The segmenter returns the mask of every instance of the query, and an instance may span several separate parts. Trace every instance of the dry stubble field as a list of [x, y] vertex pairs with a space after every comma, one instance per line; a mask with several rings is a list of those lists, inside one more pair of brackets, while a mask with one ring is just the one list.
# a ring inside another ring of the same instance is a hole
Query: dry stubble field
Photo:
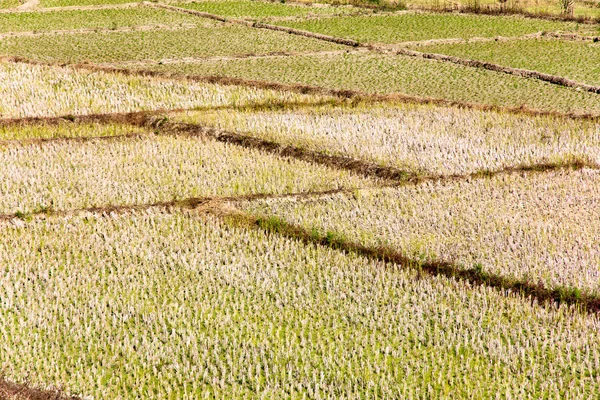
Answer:
[[568, 20], [383, 9], [342, 5], [235, 0], [156, 3], [97, 0], [45, 0], [23, 3], [7, 0], [0, 3], [0, 140], [0, 399], [269, 398], [480, 398], [591, 399], [600, 395], [600, 93], [597, 83], [599, 25]]

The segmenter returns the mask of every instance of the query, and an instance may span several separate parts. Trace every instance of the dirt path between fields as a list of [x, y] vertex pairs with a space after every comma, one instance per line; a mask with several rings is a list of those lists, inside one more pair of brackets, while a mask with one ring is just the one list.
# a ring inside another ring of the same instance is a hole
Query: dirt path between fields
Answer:
[[26, 10], [30, 10], [36, 8], [40, 4], [40, 0], [27, 0], [26, 2], [16, 8], [18, 10], [22, 10], [20, 11]]
[[210, 62], [229, 61], [243, 59], [266, 59], [287, 57], [300, 56], [329, 56], [347, 54], [368, 53], [367, 49], [356, 49], [352, 50], [313, 51], [299, 52], [289, 52], [283, 51], [271, 52], [263, 54], [242, 54], [226, 56], [200, 57], [171, 58], [156, 60], [135, 60], [111, 63], [102, 63], [97, 65], [107, 67], [126, 68], [151, 66], [157, 64], [190, 64], [206, 62]]

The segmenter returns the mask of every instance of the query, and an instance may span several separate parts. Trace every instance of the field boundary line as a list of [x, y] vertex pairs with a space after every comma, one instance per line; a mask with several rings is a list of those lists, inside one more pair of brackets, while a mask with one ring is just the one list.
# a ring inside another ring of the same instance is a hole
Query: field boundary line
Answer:
[[[279, 194], [267, 193], [257, 193], [244, 195], [230, 196], [209, 196], [188, 198], [179, 200], [163, 201], [141, 204], [130, 204], [97, 206], [75, 209], [61, 210], [47, 209], [25, 213], [0, 214], [0, 223], [25, 222], [35, 218], [76, 216], [77, 215], [89, 213], [102, 215], [117, 214], [121, 214], [144, 211], [152, 209], [187, 209], [191, 210], [206, 209], [222, 203], [232, 203], [246, 201], [277, 199], [291, 199], [314, 198], [324, 197], [347, 192], [349, 193], [357, 189], [340, 188], [320, 191], [311, 191]], [[359, 190], [367, 190], [380, 188], [377, 186], [372, 187], [362, 188]]]
[[453, 107], [461, 109], [468, 109], [537, 117], [548, 117], [563, 118], [573, 120], [583, 120], [600, 121], [600, 114], [582, 113], [568, 113], [535, 109], [524, 106], [516, 107], [501, 106], [450, 100], [442, 98], [430, 98], [398, 93], [380, 94], [363, 92], [354, 90], [334, 89], [302, 84], [289, 84], [259, 80], [251, 80], [233, 77], [212, 75], [207, 76], [189, 75], [150, 70], [118, 68], [91, 63], [74, 63], [50, 62], [34, 60], [19, 56], [0, 56], [0, 62], [8, 62], [59, 68], [70, 68], [74, 70], [120, 74], [126, 76], [135, 76], [148, 77], [169, 80], [177, 80], [211, 84], [218, 84], [226, 86], [237, 86], [297, 93], [301, 94], [329, 96], [348, 100], [368, 102], [393, 102], [426, 105], [433, 105], [443, 107]]
[[361, 175], [367, 178], [381, 179], [384, 186], [395, 186], [407, 183], [412, 184], [418, 184], [431, 181], [449, 181], [462, 180], [506, 174], [529, 172], [543, 172], [560, 169], [580, 169], [585, 168], [600, 169], [600, 165], [584, 159], [577, 158], [564, 162], [522, 164], [500, 168], [495, 170], [480, 170], [472, 173], [460, 174], [428, 175], [384, 165], [362, 159], [316, 151], [261, 138], [197, 124], [175, 123], [161, 119], [153, 121], [149, 120], [146, 126], [154, 128], [157, 135], [172, 136], [202, 137], [224, 143], [237, 145], [243, 148], [263, 151], [278, 157], [291, 158], [331, 168]]
[[310, 191], [278, 194], [270, 193], [255, 193], [242, 195], [224, 196], [207, 196], [140, 204], [122, 204], [116, 205], [112, 204], [74, 209], [60, 210], [49, 208], [23, 213], [19, 212], [0, 214], [0, 222], [27, 221], [34, 218], [45, 217], [60, 217], [76, 215], [84, 213], [105, 214], [141, 211], [155, 208], [160, 209], [174, 208], [196, 210], [200, 207], [204, 209], [220, 204], [229, 203], [233, 204], [243, 202], [261, 200], [278, 200], [289, 199], [300, 200], [317, 199], [338, 194], [345, 194], [350, 195], [362, 191], [378, 191], [382, 189], [416, 185], [431, 182], [463, 181], [473, 179], [487, 179], [494, 176], [524, 173], [544, 173], [555, 170], [578, 170], [584, 168], [593, 168], [600, 169], [600, 166], [593, 166], [580, 162], [575, 162], [571, 164], [543, 164], [520, 167], [510, 167], [502, 170], [477, 172], [464, 175], [449, 175], [425, 176], [392, 183], [353, 188], [341, 188], [318, 191]]
[[420, 6], [412, 6], [408, 9], [412, 10], [426, 12], [434, 14], [456, 14], [480, 16], [505, 17], [517, 17], [531, 19], [565, 22], [573, 22], [592, 25], [600, 24], [600, 18], [588, 17], [583, 16], [579, 17], [575, 16], [569, 16], [558, 14], [545, 14], [537, 12], [529, 12], [525, 10], [497, 9], [491, 9], [484, 7], [480, 7], [477, 9], [467, 6], [463, 6], [455, 8], [450, 8], [436, 9]]
[[243, 25], [249, 27], [283, 32], [296, 35], [353, 47], [358, 47], [360, 43], [354, 40], [338, 38], [333, 36], [319, 34], [312, 32], [275, 25], [268, 24], [256, 21], [256, 22], [233, 18], [228, 18], [218, 15], [194, 10], [177, 7], [166, 4], [146, 2], [145, 0], [142, 4], [148, 7], [166, 9], [172, 11], [189, 14], [222, 22], [228, 22]]
[[105, 124], [114, 123], [118, 123], [134, 125], [142, 125], [152, 116], [164, 115], [170, 112], [173, 113], [195, 110], [197, 108], [179, 108], [175, 109], [161, 109], [127, 112], [120, 112], [97, 114], [90, 114], [72, 115], [72, 114], [57, 116], [38, 116], [18, 118], [0, 118], [0, 127], [22, 126], [33, 125], [56, 125], [69, 122], [78, 124], [95, 123]]
[[82, 34], [113, 33], [117, 33], [145, 31], [169, 31], [188, 30], [196, 28], [198, 26], [193, 24], [169, 25], [158, 24], [156, 25], [146, 25], [130, 26], [114, 28], [90, 28], [72, 29], [60, 30], [38, 31], [9, 32], [5, 33], [0, 33], [0, 40], [15, 37], [28, 37], [51, 36], [71, 35]]
[[[483, 61], [468, 59], [436, 53], [427, 53], [405, 49], [393, 49], [392, 52], [399, 55], [426, 59], [451, 63], [468, 67], [488, 70], [500, 73], [543, 81], [552, 84], [560, 86], [583, 90], [591, 93], [600, 94], [600, 86], [596, 86], [576, 81], [563, 77], [525, 69], [509, 67]], [[375, 50], [383, 52], [390, 52], [385, 47], [377, 46], [372, 46]]]
[[288, 157], [324, 166], [359, 174], [369, 178], [381, 179], [390, 183], [395, 182], [399, 183], [406, 182], [416, 183], [435, 180], [462, 180], [479, 176], [488, 176], [492, 174], [504, 174], [518, 172], [545, 171], [567, 167], [579, 169], [585, 167], [600, 169], [600, 166], [582, 159], [577, 159], [570, 162], [560, 163], [542, 163], [501, 168], [494, 171], [484, 170], [469, 174], [455, 174], [436, 176], [421, 174], [411, 171], [401, 170], [395, 167], [378, 164], [373, 162], [346, 156], [325, 153], [261, 138], [197, 124], [171, 122], [164, 120], [148, 121], [150, 127], [154, 128], [158, 135], [180, 135], [206, 138], [229, 144], [234, 144], [244, 148], [264, 151], [279, 157]]
[[[395, 186], [434, 181], [459, 181], [505, 174], [532, 172], [543, 172], [560, 169], [578, 169], [585, 168], [600, 169], [600, 165], [584, 159], [574, 159], [560, 163], [548, 163], [520, 164], [492, 170], [481, 170], [466, 174], [458, 174], [428, 175], [383, 165], [367, 160], [340, 155], [325, 153], [261, 138], [197, 124], [169, 122], [169, 115], [190, 110], [172, 110], [170, 111], [136, 112], [128, 114], [110, 114], [86, 116], [73, 122], [80, 124], [88, 122], [113, 123], [122, 123], [146, 130], [126, 133], [117, 135], [72, 137], [33, 138], [0, 140], [0, 146], [19, 146], [42, 145], [50, 143], [84, 143], [98, 141], [111, 141], [165, 137], [184, 137], [201, 138], [234, 145], [242, 148], [257, 150], [282, 158], [290, 158], [360, 175], [364, 177], [382, 181], [380, 186]], [[57, 117], [49, 119], [30, 119], [25, 122], [38, 122], [45, 121], [56, 124], [69, 120]], [[14, 121], [8, 120], [9, 124], [14, 125]], [[0, 127], [4, 124], [0, 119]]]
[[475, 37], [466, 39], [462, 38], [453, 38], [431, 39], [419, 41], [409, 41], [390, 44], [381, 44], [382, 47], [392, 49], [408, 47], [424, 47], [432, 45], [457, 44], [470, 44], [475, 43], [498, 42], [537, 40], [544, 39], [555, 39], [568, 41], [596, 42], [600, 41], [600, 36], [586, 36], [577, 34], [573, 34], [561, 32], [545, 32], [541, 31], [538, 32], [521, 36], [505, 37], [501, 36], [491, 37]]
[[302, 56], [321, 56], [347, 54], [367, 53], [369, 49], [347, 49], [345, 50], [333, 50], [313, 51], [299, 52], [277, 51], [260, 54], [253, 53], [224, 56], [193, 57], [179, 58], [169, 58], [157, 60], [135, 60], [120, 62], [110, 62], [96, 64], [100, 66], [122, 68], [141, 66], [141, 67], [156, 64], [191, 64], [205, 62], [210, 62], [234, 60], [245, 59], [263, 59]]
[[152, 133], [148, 132], [141, 132], [133, 131], [133, 132], [115, 135], [69, 137], [34, 138], [18, 139], [0, 139], [0, 149], [5, 146], [22, 146], [20, 147], [36, 145], [42, 146], [46, 144], [57, 143], [78, 143], [97, 142], [116, 141], [120, 140], [141, 139], [155, 137], [157, 136]]
[[290, 110], [330, 105], [333, 106], [349, 103], [344, 100], [332, 97], [328, 99], [321, 99], [313, 101], [293, 101], [285, 100], [275, 101], [269, 100], [261, 102], [250, 102], [246, 104], [228, 104], [212, 106], [201, 106], [189, 108], [161, 109], [126, 112], [120, 112], [97, 114], [83, 114], [75, 115], [71, 114], [56, 116], [36, 116], [16, 118], [0, 118], [0, 127], [13, 127], [33, 125], [57, 125], [63, 123], [83, 124], [90, 123], [108, 124], [115, 123], [134, 125], [138, 126], [145, 123], [152, 117], [161, 116], [189, 111], [211, 111], [226, 110], [249, 111], [280, 110]]
[[126, 9], [138, 7], [140, 6], [140, 3], [123, 3], [121, 4], [106, 4], [100, 5], [78, 6], [49, 7], [44, 7], [32, 9], [1, 9], [0, 14], [9, 14], [32, 13], [45, 13], [49, 12], [72, 11], [91, 11], [95, 10], [118, 9]]
[[380, 262], [391, 263], [403, 269], [410, 269], [418, 271], [420, 276], [442, 276], [462, 280], [474, 285], [491, 287], [501, 291], [505, 294], [513, 293], [530, 299], [532, 303], [536, 301], [541, 304], [555, 303], [570, 306], [581, 307], [585, 313], [595, 314], [600, 311], [600, 297], [589, 294], [581, 294], [576, 287], [568, 288], [558, 287], [551, 290], [540, 284], [499, 274], [487, 273], [476, 268], [466, 269], [457, 264], [446, 261], [422, 261], [410, 258], [393, 248], [384, 246], [378, 247], [367, 246], [356, 242], [315, 233], [301, 226], [290, 223], [274, 215], [269, 217], [253, 215], [239, 210], [232, 204], [214, 209], [205, 209], [206, 213], [219, 217], [225, 221], [236, 226], [249, 227], [300, 241], [307, 245], [317, 245], [357, 255]]
[[600, 42], [600, 36], [591, 36], [581, 35], [576, 33], [560, 32], [546, 32], [541, 36], [550, 38], [563, 40], [568, 41], [578, 41], [591, 42], [595, 43]]
[[32, 10], [36, 8], [40, 3], [40, 0], [27, 0], [27, 1], [20, 5], [21, 6], [16, 7], [17, 10]]
[[283, 26], [267, 24], [260, 22], [249, 22], [244, 20], [234, 19], [229, 19], [218, 15], [186, 9], [158, 3], [150, 3], [144, 0], [143, 5], [156, 8], [162, 8], [173, 11], [190, 14], [223, 22], [231, 22], [257, 28], [283, 32], [347, 46], [352, 47], [360, 47], [369, 49], [382, 54], [389, 54], [391, 50], [393, 54], [451, 63], [472, 68], [478, 68], [520, 77], [539, 80], [560, 86], [583, 90], [600, 95], [600, 86], [595, 86], [575, 81], [567, 78], [530, 70], [503, 66], [487, 62], [456, 57], [433, 53], [425, 53], [401, 48], [391, 49], [384, 46], [359, 42], [352, 39], [346, 39]]

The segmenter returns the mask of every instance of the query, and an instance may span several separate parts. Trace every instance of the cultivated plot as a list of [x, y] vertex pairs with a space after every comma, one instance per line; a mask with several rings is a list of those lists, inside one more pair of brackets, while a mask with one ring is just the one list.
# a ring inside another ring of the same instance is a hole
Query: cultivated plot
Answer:
[[528, 19], [519, 17], [501, 17], [447, 14], [408, 13], [399, 15], [367, 16], [352, 16], [302, 21], [283, 21], [276, 24], [308, 31], [356, 40], [365, 43], [398, 43], [408, 41], [415, 41], [446, 38], [461, 38], [465, 39], [474, 37], [519, 36], [544, 31], [565, 31], [577, 29], [577, 25], [573, 23]]
[[[33, 11], [20, 13], [0, 14], [0, 32], [32, 32], [40, 33], [44, 31], [79, 29], [116, 29], [124, 27], [147, 26], [166, 25], [175, 27], [179, 26], [202, 25], [204, 20], [185, 14], [153, 9], [141, 6], [129, 9], [111, 9], [78, 11], [74, 10], [37, 13]], [[54, 38], [57, 45], [65, 38]]]
[[431, 106], [362, 104], [354, 107], [335, 107], [331, 106], [307, 109], [256, 112], [231, 110], [194, 112], [172, 115], [171, 120], [223, 129], [280, 143], [338, 156], [346, 156], [368, 161], [384, 166], [397, 168], [413, 174], [439, 175], [462, 174], [503, 169], [509, 167], [538, 165], [547, 163], [562, 164], [578, 159], [600, 164], [600, 125], [594, 122], [542, 117], [532, 118], [502, 113]]
[[441, 98], [456, 101], [511, 107], [525, 107], [547, 111], [600, 114], [600, 95], [559, 86], [535, 80], [447, 63], [404, 56], [363, 53], [357, 54], [308, 55], [265, 59], [261, 58], [156, 64], [149, 63], [135, 68], [194, 75], [218, 75], [287, 83], [298, 83], [336, 89], [347, 89], [379, 94], [400, 93], [424, 97]]
[[109, 4], [115, 4], [136, 3], [136, 1], [128, 0], [40, 0], [40, 7], [61, 7], [84, 6], [102, 5]]
[[293, 193], [373, 186], [376, 181], [347, 172], [288, 158], [279, 158], [268, 153], [195, 137], [152, 136], [148, 137], [97, 142], [53, 142], [41, 146], [13, 145], [0, 149], [0, 163], [3, 167], [0, 171], [0, 213], [24, 213], [47, 210], [63, 210], [126, 204], [144, 204], [208, 196], [229, 196], [262, 193]]
[[541, 39], [537, 40], [497, 42], [442, 45], [435, 45], [416, 48], [420, 51], [438, 53], [490, 62], [511, 67], [528, 69], [559, 76], [594, 85], [600, 85], [600, 44], [574, 41]]
[[226, 24], [206, 19], [196, 18], [204, 25], [182, 30], [167, 31], [162, 30], [143, 32], [103, 32], [95, 35], [85, 34], [76, 34], [64, 36], [53, 36], [6, 38], [0, 42], [0, 52], [7, 54], [28, 57], [39, 60], [75, 63], [87, 61], [98, 63], [138, 60], [153, 60], [158, 61], [165, 58], [206, 57], [285, 52], [317, 51], [342, 49], [342, 46], [309, 38], [278, 32], [256, 29], [246, 26]]
[[574, 290], [600, 296], [600, 171], [591, 169], [573, 170], [567, 169], [542, 173], [514, 174], [469, 180], [429, 182], [380, 191], [334, 196], [328, 200], [259, 202], [245, 206], [246, 210], [266, 216], [275, 216], [321, 234], [329, 232], [336, 237], [376, 248], [380, 246], [398, 251], [415, 262], [450, 262], [458, 269], [478, 271], [485, 274], [515, 279], [539, 285], [541, 288]]
[[198, 83], [96, 72], [79, 71], [68, 68], [49, 67], [10, 63], [0, 63], [0, 116], [7, 118], [41, 116], [55, 116], [134, 111], [164, 109], [229, 106], [241, 106], [253, 104], [268, 104], [281, 102], [310, 101], [319, 97], [259, 89]]
[[0, 365], [10, 379], [19, 380], [29, 377], [32, 383], [62, 385], [70, 392], [98, 398], [136, 398], [159, 397], [196, 398], [206, 395], [231, 398], [279, 397], [417, 397], [425, 393], [437, 398], [492, 397], [498, 392], [517, 397], [524, 393], [537, 397], [560, 397], [587, 398], [599, 390], [596, 374], [598, 367], [598, 319], [562, 307], [558, 309], [528, 303], [520, 297], [442, 277], [423, 277], [412, 271], [319, 246], [305, 246], [297, 241], [242, 227], [232, 227], [215, 219], [151, 211], [129, 215], [99, 217], [90, 213], [63, 219], [36, 219], [28, 223], [0, 223], [0, 341]]
[[6, 9], [15, 8], [19, 6], [21, 4], [19, 0], [0, 0], [0, 9]]
[[344, 14], [356, 12], [360, 10], [352, 7], [316, 6], [278, 3], [269, 1], [243, 1], [239, 0], [229, 1], [210, 0], [203, 1], [180, 3], [172, 3], [171, 5], [192, 10], [210, 13], [222, 16], [229, 17], [260, 19], [266, 19], [274, 17], [308, 17], [326, 14]]

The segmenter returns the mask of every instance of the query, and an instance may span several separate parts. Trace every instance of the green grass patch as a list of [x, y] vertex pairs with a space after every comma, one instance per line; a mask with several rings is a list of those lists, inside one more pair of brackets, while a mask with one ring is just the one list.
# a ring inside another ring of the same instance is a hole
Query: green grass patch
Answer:
[[439, 14], [404, 14], [402, 15], [368, 16], [356, 16], [298, 21], [290, 21], [280, 22], [276, 24], [318, 33], [351, 39], [367, 43], [395, 43], [445, 38], [461, 38], [507, 36], [516, 36], [543, 31], [576, 30], [578, 25], [570, 23], [512, 17], [481, 16], [469, 15]]
[[77, 6], [88, 6], [95, 5], [114, 4], [135, 3], [139, 1], [131, 0], [40, 0], [40, 7], [54, 7]]
[[5, 140], [27, 140], [46, 139], [69, 138], [103, 137], [124, 135], [134, 132], [144, 132], [145, 130], [141, 128], [118, 124], [101, 124], [97, 123], [85, 124], [62, 123], [57, 125], [51, 125], [37, 124], [17, 126], [0, 126], [0, 141]]
[[257, 18], [280, 17], [301, 17], [311, 15], [342, 13], [352, 12], [354, 10], [348, 7], [318, 7], [307, 5], [289, 5], [284, 2], [256, 1], [218, 1], [210, 0], [191, 3], [173, 4], [174, 6], [230, 17], [244, 17]]
[[308, 38], [291, 35], [285, 33], [261, 30], [243, 26], [222, 24], [198, 18], [205, 25], [190, 29], [170, 31], [156, 31], [117, 33], [79, 34], [64, 36], [51, 36], [7, 38], [0, 42], [0, 53], [23, 56], [42, 60], [72, 62], [90, 61], [95, 62], [110, 62], [136, 60], [159, 60], [165, 58], [223, 56], [242, 54], [256, 54], [278, 51], [310, 51], [340, 49], [342, 46]]
[[90, 28], [101, 28], [108, 29], [144, 25], [171, 25], [176, 26], [180, 24], [199, 24], [198, 18], [191, 15], [139, 7], [141, 8], [130, 9], [71, 11], [62, 11], [37, 13], [33, 12], [6, 14], [0, 14], [0, 32], [10, 32], [60, 30]]
[[485, 61], [511, 67], [528, 69], [568, 78], [585, 83], [596, 85], [600, 85], [600, 44], [570, 41], [542, 39], [543, 40], [535, 40], [497, 42], [439, 45], [416, 48], [417, 51], [438, 53]]
[[251, 59], [163, 65], [149, 65], [144, 67], [158, 70], [201, 75], [220, 75], [287, 83], [298, 83], [338, 89], [348, 89], [381, 94], [398, 92], [425, 97], [443, 98], [451, 100], [512, 107], [526, 106], [530, 108], [552, 111], [587, 113], [600, 113], [600, 95], [578, 91], [534, 80], [446, 63], [409, 57], [373, 54], [344, 54], [332, 56], [302, 56], [271, 59]]

